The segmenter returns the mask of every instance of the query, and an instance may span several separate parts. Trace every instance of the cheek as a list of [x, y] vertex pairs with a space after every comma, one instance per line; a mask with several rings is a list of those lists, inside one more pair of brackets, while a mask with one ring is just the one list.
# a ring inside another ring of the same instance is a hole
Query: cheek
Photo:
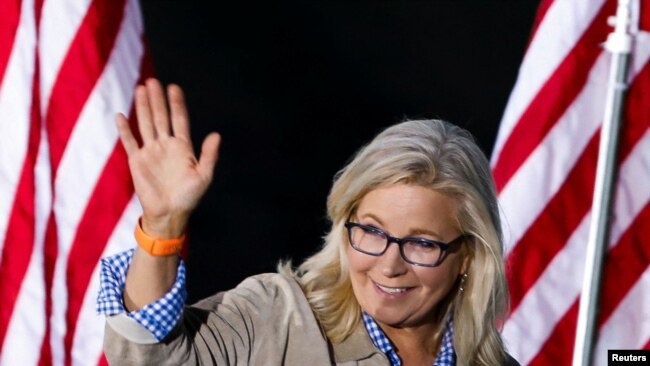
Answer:
[[362, 295], [366, 290], [369, 283], [368, 274], [374, 266], [375, 257], [370, 256], [359, 252], [351, 248], [346, 252], [347, 256], [350, 282], [355, 296], [358, 302], [363, 305], [363, 300], [366, 296]]
[[455, 277], [451, 275], [451, 273], [446, 272], [434, 271], [430, 271], [423, 273], [423, 270], [416, 270], [416, 274], [419, 279], [421, 284], [433, 291], [446, 291], [453, 283]]
[[350, 270], [351, 274], [353, 274], [361, 272], [365, 272], [371, 269], [374, 265], [376, 258], [372, 256], [359, 252], [352, 248], [353, 247], [348, 246], [346, 252], [348, 263]]
[[456, 260], [451, 261], [446, 261], [438, 267], [434, 268], [415, 267], [414, 270], [421, 283], [427, 287], [434, 291], [439, 291], [444, 290], [445, 293], [453, 286], [459, 276], [460, 266], [460, 261]]

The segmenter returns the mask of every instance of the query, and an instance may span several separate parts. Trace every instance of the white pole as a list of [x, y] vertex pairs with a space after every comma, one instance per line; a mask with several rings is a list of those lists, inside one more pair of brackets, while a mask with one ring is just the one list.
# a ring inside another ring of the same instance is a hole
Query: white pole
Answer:
[[597, 336], [598, 328], [597, 320], [602, 270], [608, 246], [610, 234], [610, 215], [613, 192], [615, 191], [617, 154], [624, 99], [627, 91], [628, 69], [632, 45], [631, 24], [631, 0], [619, 0], [615, 21], [615, 29], [608, 37], [604, 47], [612, 54], [603, 123], [600, 133], [600, 141], [590, 225], [582, 290], [581, 294], [573, 358], [573, 366], [591, 366]]

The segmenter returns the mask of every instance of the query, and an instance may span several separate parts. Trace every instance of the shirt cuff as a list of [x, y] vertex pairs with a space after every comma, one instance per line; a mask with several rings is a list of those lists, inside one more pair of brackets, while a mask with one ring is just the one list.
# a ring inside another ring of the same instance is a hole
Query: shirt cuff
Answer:
[[100, 280], [100, 289], [97, 300], [97, 313], [102, 315], [111, 316], [124, 313], [149, 331], [158, 341], [162, 341], [175, 326], [181, 316], [187, 295], [185, 279], [186, 275], [185, 262], [180, 258], [175, 282], [169, 292], [157, 300], [136, 311], [127, 312], [124, 306], [122, 294], [125, 286], [126, 275], [134, 253], [135, 248], [112, 256], [101, 259]]

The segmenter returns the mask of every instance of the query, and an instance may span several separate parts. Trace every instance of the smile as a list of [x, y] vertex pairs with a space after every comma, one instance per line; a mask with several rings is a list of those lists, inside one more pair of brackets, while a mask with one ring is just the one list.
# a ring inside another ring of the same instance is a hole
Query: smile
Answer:
[[401, 294], [409, 290], [411, 288], [407, 287], [388, 287], [380, 285], [376, 283], [375, 284], [376, 288], [380, 290], [380, 291], [390, 295], [394, 295]]

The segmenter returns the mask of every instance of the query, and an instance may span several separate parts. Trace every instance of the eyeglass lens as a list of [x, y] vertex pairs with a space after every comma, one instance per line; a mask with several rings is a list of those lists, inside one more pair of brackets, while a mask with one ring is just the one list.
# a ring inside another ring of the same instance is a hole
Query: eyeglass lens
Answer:
[[[377, 229], [372, 229], [356, 226], [350, 226], [350, 238], [352, 246], [356, 249], [371, 255], [379, 255], [383, 253], [388, 245], [388, 238], [386, 234]], [[441, 250], [440, 246], [414, 241], [406, 241], [401, 243], [401, 253], [407, 261], [418, 264], [431, 265], [437, 262], [440, 256]]]

